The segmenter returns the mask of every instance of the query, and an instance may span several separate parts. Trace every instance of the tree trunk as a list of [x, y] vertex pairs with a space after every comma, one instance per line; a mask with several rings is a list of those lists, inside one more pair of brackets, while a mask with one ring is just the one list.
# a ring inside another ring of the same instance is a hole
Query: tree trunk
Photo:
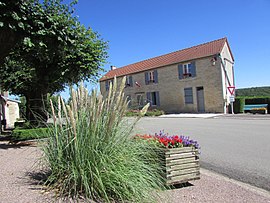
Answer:
[[44, 124], [47, 120], [46, 103], [46, 94], [44, 93], [38, 92], [40, 93], [32, 92], [31, 92], [26, 95], [25, 94], [26, 100], [26, 118], [31, 124], [36, 125], [40, 125]]

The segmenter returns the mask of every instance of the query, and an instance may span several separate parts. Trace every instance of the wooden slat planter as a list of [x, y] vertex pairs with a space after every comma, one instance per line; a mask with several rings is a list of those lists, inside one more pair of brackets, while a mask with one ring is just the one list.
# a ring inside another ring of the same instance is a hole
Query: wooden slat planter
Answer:
[[167, 185], [171, 185], [188, 182], [188, 181], [200, 179], [200, 169], [198, 153], [198, 149], [196, 149], [192, 147], [185, 147], [181, 148], [178, 148], [166, 149], [165, 152], [166, 179], [166, 183]]

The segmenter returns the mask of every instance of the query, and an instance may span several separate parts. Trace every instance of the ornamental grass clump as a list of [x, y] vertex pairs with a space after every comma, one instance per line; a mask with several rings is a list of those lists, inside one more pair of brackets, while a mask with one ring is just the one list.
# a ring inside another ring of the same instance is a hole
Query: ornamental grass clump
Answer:
[[[90, 93], [81, 85], [77, 91], [71, 89], [71, 101], [69, 105], [66, 105], [61, 97], [59, 97], [57, 109], [52, 104], [52, 111], [54, 123], [54, 127], [49, 131], [50, 135], [47, 143], [44, 147], [45, 157], [45, 162], [50, 170], [50, 174], [46, 182], [51, 188], [57, 191], [60, 196], [77, 198], [81, 196], [100, 202], [151, 202], [153, 197], [152, 193], [153, 189], [162, 189], [164, 182], [160, 172], [158, 157], [153, 146], [151, 147], [146, 143], [136, 141], [130, 137], [132, 128], [137, 120], [123, 119], [127, 109], [128, 103], [123, 91], [125, 84], [124, 78], [118, 89], [116, 78], [110, 86], [107, 97], [104, 99], [95, 90]], [[147, 111], [148, 105], [141, 112], [142, 115]]]

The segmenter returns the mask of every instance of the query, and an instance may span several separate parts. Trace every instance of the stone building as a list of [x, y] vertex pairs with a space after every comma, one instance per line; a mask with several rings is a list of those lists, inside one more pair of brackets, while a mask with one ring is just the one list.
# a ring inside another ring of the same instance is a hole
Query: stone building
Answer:
[[209, 42], [156, 57], [118, 68], [112, 66], [110, 71], [105, 74], [100, 80], [100, 88], [102, 96], [106, 96], [109, 88], [109, 84], [113, 81], [115, 75], [117, 80], [121, 80], [123, 76], [127, 77], [125, 92], [130, 102], [130, 107], [136, 109], [141, 107], [150, 101], [151, 108], [161, 109], [168, 113], [179, 113], [183, 112], [188, 113], [201, 113], [205, 112], [218, 113], [227, 113], [232, 91], [235, 85], [234, 78], [234, 60], [227, 38], [224, 38]]
[[0, 132], [3, 130], [10, 129], [14, 128], [14, 124], [20, 116], [19, 113], [19, 105], [20, 101], [14, 100], [10, 98], [9, 99], [8, 92], [1, 92], [0, 97], [0, 125], [1, 129]]

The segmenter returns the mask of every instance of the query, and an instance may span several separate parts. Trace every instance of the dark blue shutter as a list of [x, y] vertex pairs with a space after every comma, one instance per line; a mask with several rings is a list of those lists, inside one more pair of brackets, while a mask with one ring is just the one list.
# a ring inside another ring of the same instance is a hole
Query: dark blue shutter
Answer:
[[154, 82], [157, 83], [158, 83], [158, 71], [156, 70], [154, 70]]
[[145, 84], [148, 85], [149, 83], [149, 73], [147, 72], [145, 72]]
[[132, 76], [129, 76], [129, 83], [132, 88], [133, 86], [133, 80]]
[[191, 73], [192, 77], [196, 77], [196, 68], [195, 61], [194, 61], [192, 62], [191, 63]]
[[160, 106], [160, 102], [159, 93], [157, 90], [156, 95], [156, 105], [159, 106]]
[[109, 80], [105, 81], [105, 88], [107, 92], [109, 89], [109, 81], [107, 81]]
[[183, 65], [181, 64], [179, 65], [178, 66], [178, 73], [179, 79], [183, 79]]
[[129, 81], [129, 77], [128, 76], [124, 76], [126, 77], [125, 86], [127, 86]]
[[191, 86], [190, 88], [186, 88], [184, 89], [185, 97], [185, 104], [193, 104], [193, 90]]
[[152, 106], [151, 95], [150, 91], [149, 93], [148, 91], [146, 95], [147, 97], [147, 102], [145, 103], [150, 103], [150, 106]]

